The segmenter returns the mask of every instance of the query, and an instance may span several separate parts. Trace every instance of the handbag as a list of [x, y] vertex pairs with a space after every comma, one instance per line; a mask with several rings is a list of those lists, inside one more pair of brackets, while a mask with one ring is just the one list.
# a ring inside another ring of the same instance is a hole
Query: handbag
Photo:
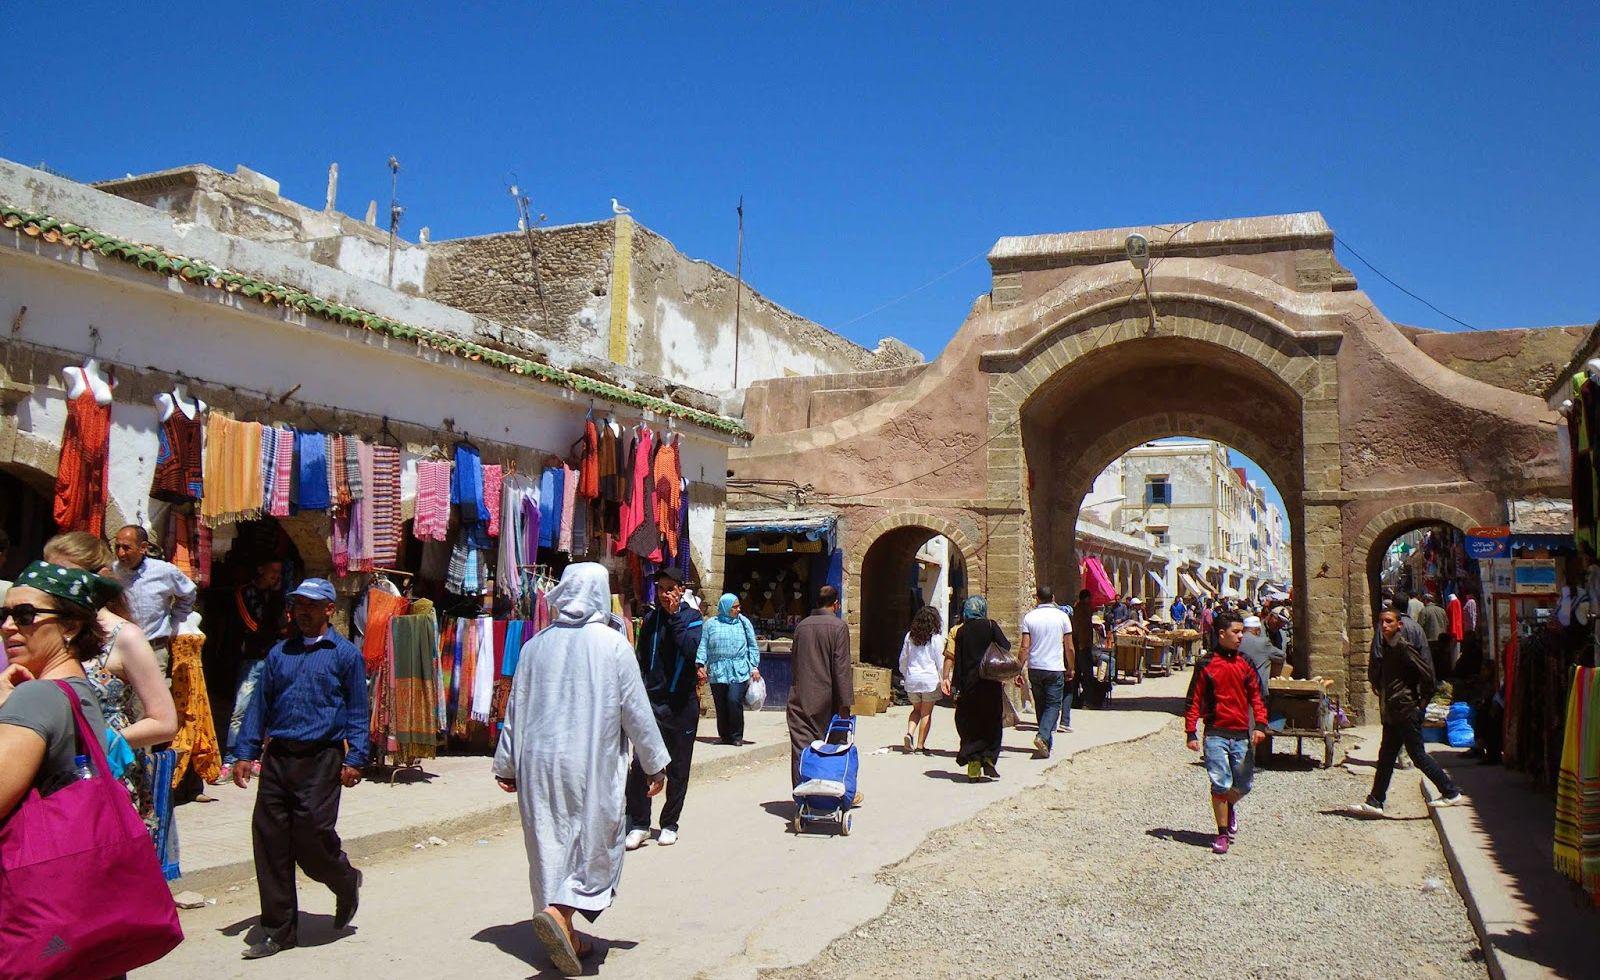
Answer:
[[992, 641], [987, 648], [979, 665], [979, 675], [981, 679], [1002, 682], [1009, 681], [1020, 675], [1022, 670], [1021, 664], [1009, 650]]
[[57, 681], [74, 714], [79, 752], [89, 758], [94, 776], [74, 781], [45, 797], [34, 787], [0, 827], [0, 976], [6, 977], [55, 978], [116, 976], [159, 960], [184, 940], [175, 905], [160, 868], [151, 838], [122, 784], [113, 776], [104, 751], [85, 718], [76, 693], [66, 681]]

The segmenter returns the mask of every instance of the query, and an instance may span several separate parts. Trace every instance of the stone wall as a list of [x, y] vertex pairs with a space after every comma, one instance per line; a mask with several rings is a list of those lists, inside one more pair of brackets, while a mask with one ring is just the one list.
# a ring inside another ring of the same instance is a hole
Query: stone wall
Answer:
[[1541, 396], [1554, 381], [1590, 328], [1579, 326], [1451, 332], [1417, 330], [1411, 333], [1413, 343], [1430, 357], [1453, 372], [1508, 390]]

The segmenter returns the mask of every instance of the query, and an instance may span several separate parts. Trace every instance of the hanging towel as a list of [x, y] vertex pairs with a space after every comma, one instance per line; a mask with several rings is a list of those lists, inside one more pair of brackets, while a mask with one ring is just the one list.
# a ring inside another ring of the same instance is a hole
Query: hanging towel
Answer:
[[390, 569], [397, 567], [402, 540], [401, 511], [401, 453], [397, 446], [373, 445], [372, 450], [372, 481], [369, 493], [369, 501], [373, 528], [371, 541], [372, 563], [375, 568]]
[[290, 493], [294, 469], [295, 431], [291, 428], [278, 428], [276, 432], [273, 469], [274, 473], [272, 493], [268, 496], [268, 513], [274, 517], [288, 517], [290, 513]]
[[318, 432], [295, 432], [295, 450], [298, 476], [295, 485], [294, 505], [303, 510], [326, 510], [329, 505], [326, 477], [327, 462], [325, 434]]
[[491, 713], [495, 675], [494, 666], [494, 639], [493, 620], [487, 617], [477, 619], [476, 644], [476, 661], [473, 674], [471, 716], [473, 721], [487, 723]]
[[563, 465], [561, 472], [561, 505], [560, 532], [557, 549], [568, 554], [572, 553], [572, 528], [575, 510], [578, 472]]
[[503, 469], [501, 465], [487, 465], [482, 468], [482, 504], [486, 511], [486, 533], [491, 537], [499, 537], [502, 517], [501, 499], [502, 495]]
[[418, 465], [418, 485], [413, 533], [419, 540], [444, 542], [447, 538], [449, 522], [451, 467], [447, 461], [420, 461]]

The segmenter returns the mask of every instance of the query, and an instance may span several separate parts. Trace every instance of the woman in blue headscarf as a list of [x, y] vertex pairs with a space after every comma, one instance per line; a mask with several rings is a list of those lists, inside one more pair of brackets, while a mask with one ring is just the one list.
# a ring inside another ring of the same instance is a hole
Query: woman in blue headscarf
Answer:
[[719, 600], [717, 615], [704, 623], [697, 655], [700, 683], [710, 683], [717, 719], [719, 739], [722, 744], [739, 745], [743, 743], [744, 727], [744, 699], [750, 680], [759, 678], [760, 653], [753, 626], [741, 613], [739, 598], [732, 594], [723, 594]]
[[952, 635], [946, 666], [946, 689], [956, 698], [955, 723], [960, 741], [956, 762], [966, 767], [969, 782], [1000, 778], [996, 766], [1002, 746], [1005, 694], [1000, 682], [983, 678], [979, 668], [991, 643], [1009, 651], [1012, 645], [998, 625], [988, 617], [986, 600], [974, 595], [963, 606], [963, 621]]

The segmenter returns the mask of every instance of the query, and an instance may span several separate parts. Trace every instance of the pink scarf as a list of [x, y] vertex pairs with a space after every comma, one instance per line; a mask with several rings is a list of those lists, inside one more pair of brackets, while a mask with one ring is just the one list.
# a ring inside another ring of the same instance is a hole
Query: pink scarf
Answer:
[[482, 468], [483, 501], [488, 513], [487, 534], [492, 537], [497, 537], [500, 532], [502, 501], [503, 469], [501, 465], [487, 465]]
[[418, 486], [415, 509], [413, 533], [418, 540], [446, 541], [450, 512], [449, 491], [451, 464], [446, 461], [423, 461], [418, 463]]
[[294, 456], [294, 429], [278, 428], [276, 434], [273, 463], [274, 480], [268, 508], [269, 515], [275, 517], [289, 517], [289, 502]]

